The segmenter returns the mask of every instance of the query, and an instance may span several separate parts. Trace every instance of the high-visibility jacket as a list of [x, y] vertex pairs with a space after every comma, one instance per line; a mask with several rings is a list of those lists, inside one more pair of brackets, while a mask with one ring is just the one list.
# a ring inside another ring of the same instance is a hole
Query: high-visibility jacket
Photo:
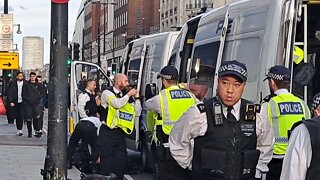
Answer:
[[[196, 100], [196, 99], [192, 93], [186, 90], [182, 89], [177, 86], [171, 86], [171, 87], [161, 90], [159, 94], [160, 102], [161, 115], [162, 119], [162, 129], [165, 134], [169, 135], [172, 129], [174, 124], [182, 115], [187, 109], [195, 104]], [[161, 121], [160, 124], [159, 122], [155, 124], [161, 125]]]
[[108, 112], [106, 121], [106, 125], [111, 129], [118, 127], [122, 129], [125, 133], [130, 134], [133, 132], [135, 116], [135, 106], [127, 102], [124, 106], [118, 109], [114, 108], [110, 103], [112, 99], [116, 98], [115, 94], [114, 96], [110, 96], [107, 101], [108, 107]]
[[294, 46], [294, 48], [293, 61], [297, 64], [299, 64], [304, 58], [304, 51], [300, 48], [298, 46]]
[[274, 150], [274, 154], [280, 155], [284, 155], [286, 151], [288, 144], [288, 133], [291, 129], [293, 124], [304, 119], [310, 119], [310, 112], [308, 107], [305, 102], [300, 99], [292, 94], [288, 93], [284, 93], [271, 98], [268, 105], [268, 117], [274, 132], [275, 138]]

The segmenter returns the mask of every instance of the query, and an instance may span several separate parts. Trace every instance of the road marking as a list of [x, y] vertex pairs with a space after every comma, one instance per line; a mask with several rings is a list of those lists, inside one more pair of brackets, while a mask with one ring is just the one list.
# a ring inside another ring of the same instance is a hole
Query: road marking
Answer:
[[125, 179], [128, 180], [135, 180], [129, 175], [124, 175]]

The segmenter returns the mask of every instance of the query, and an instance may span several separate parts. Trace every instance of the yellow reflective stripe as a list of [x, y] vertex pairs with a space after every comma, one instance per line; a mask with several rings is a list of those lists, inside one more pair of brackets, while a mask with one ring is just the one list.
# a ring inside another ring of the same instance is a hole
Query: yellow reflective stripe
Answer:
[[303, 104], [303, 107], [305, 115], [305, 119], [311, 119], [311, 114], [309, 109], [307, 105], [304, 101], [300, 102]]
[[279, 138], [280, 137], [279, 134], [279, 121], [277, 111], [277, 105], [273, 99], [270, 99], [268, 106], [269, 106], [270, 110], [271, 114], [270, 112], [271, 118], [269, 115], [271, 122], [271, 123], [274, 133], [275, 139]]
[[162, 120], [165, 121], [170, 121], [170, 113], [168, 107], [169, 107], [168, 100], [167, 96], [166, 91], [160, 91], [160, 96], [162, 99], [162, 103], [160, 103], [164, 106], [162, 108], [160, 104], [160, 106], [162, 111]]
[[167, 125], [172, 126], [176, 123], [175, 122], [168, 120], [164, 120], [163, 123], [163, 125]]

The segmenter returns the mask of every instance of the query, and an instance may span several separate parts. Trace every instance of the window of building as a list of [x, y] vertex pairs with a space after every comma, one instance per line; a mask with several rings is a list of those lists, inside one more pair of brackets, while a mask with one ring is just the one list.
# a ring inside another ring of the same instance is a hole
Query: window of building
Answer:
[[125, 15], [125, 24], [127, 24], [128, 20], [128, 15], [126, 10]]

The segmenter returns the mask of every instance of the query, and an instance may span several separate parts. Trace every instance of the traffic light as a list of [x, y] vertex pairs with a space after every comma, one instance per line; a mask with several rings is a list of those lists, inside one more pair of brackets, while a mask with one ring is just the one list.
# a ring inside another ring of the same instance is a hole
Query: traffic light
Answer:
[[68, 50], [68, 54], [67, 58], [66, 62], [67, 61], [68, 75], [69, 78], [71, 75], [71, 70], [72, 56], [72, 46], [70, 46]]
[[11, 78], [12, 76], [11, 70], [3, 70], [3, 77], [7, 78]]
[[116, 63], [112, 63], [111, 66], [111, 71], [112, 75], [115, 75], [117, 72], [117, 64]]
[[72, 50], [72, 59], [75, 60], [79, 60], [80, 58], [80, 44], [78, 43], [73, 43]]

